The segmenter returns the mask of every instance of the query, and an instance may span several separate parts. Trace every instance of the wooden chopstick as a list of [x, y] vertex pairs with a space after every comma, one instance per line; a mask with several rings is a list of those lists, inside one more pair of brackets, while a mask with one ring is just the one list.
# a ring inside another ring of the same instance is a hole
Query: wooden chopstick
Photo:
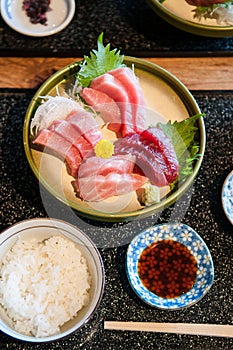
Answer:
[[141, 331], [155, 332], [170, 333], [182, 334], [197, 335], [209, 336], [224, 337], [233, 337], [233, 325], [208, 324], [198, 324], [192, 323], [194, 324], [180, 323], [166, 323], [144, 322], [138, 322], [104, 321], [104, 329], [113, 330]]

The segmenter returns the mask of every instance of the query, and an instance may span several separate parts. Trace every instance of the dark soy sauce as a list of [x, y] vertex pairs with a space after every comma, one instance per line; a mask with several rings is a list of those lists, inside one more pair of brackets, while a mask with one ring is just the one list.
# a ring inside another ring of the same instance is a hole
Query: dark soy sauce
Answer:
[[140, 279], [144, 286], [159, 297], [168, 298], [175, 298], [189, 291], [195, 282], [197, 273], [197, 261], [188, 248], [180, 243], [169, 239], [167, 240], [160, 240], [149, 245], [141, 254], [138, 263], [138, 271]]

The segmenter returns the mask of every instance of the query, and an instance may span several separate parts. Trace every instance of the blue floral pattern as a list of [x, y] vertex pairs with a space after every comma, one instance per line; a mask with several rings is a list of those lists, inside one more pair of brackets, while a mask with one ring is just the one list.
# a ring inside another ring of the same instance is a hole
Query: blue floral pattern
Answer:
[[[133, 239], [128, 248], [126, 260], [126, 270], [129, 281], [133, 289], [140, 298], [147, 303], [153, 306], [164, 309], [178, 309], [193, 305], [198, 301], [208, 292], [212, 285], [214, 278], [214, 267], [211, 255], [207, 246], [201, 237], [190, 227], [181, 223], [170, 223], [153, 226], [143, 231]], [[186, 293], [178, 297], [170, 299], [160, 297], [149, 291], [141, 282], [138, 273], [138, 261], [142, 252], [147, 246], [156, 241], [165, 239], [171, 239], [181, 243], [187, 247], [196, 258], [198, 270], [196, 280], [192, 288]]]
[[224, 211], [230, 222], [233, 224], [233, 170], [232, 170], [224, 182], [222, 190], [222, 203]]

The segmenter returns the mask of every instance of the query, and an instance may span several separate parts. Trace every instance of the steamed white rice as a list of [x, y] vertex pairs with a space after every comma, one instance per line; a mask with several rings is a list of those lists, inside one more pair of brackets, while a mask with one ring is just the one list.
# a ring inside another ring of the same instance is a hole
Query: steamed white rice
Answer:
[[79, 310], [88, 303], [91, 279], [86, 260], [73, 242], [60, 236], [55, 236], [41, 242], [18, 240], [8, 253], [3, 257], [0, 267], [0, 303], [11, 320], [13, 328], [22, 334], [39, 337], [46, 337], [60, 332], [60, 326], [76, 316]]

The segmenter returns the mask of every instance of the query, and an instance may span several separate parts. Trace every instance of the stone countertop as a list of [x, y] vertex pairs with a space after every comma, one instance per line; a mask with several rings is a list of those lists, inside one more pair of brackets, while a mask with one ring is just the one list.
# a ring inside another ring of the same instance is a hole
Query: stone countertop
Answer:
[[193, 56], [202, 55], [206, 56], [227, 55], [232, 55], [233, 47], [233, 37], [223, 38], [210, 38], [187, 33], [172, 26], [158, 16], [149, 6], [145, 0], [103, 0], [93, 1], [77, 0], [75, 14], [70, 24], [62, 31], [54, 35], [46, 37], [30, 37], [19, 33], [10, 28], [3, 20], [0, 15], [0, 56], [4, 56], [43, 57], [82, 57], [96, 47], [97, 36], [103, 31], [107, 43], [110, 42], [113, 48], [116, 47], [127, 55], [141, 57], [178, 56]]
[[[179, 200], [177, 204], [157, 215], [128, 223], [103, 223], [79, 218], [63, 204], [57, 201], [48, 194], [40, 190], [37, 182], [27, 162], [23, 147], [22, 132], [24, 117], [27, 107], [35, 91], [31, 90], [1, 90], [0, 91], [0, 140], [1, 144], [0, 163], [0, 213], [1, 230], [24, 219], [49, 216], [65, 220], [77, 225], [87, 233], [99, 247], [106, 271], [106, 282], [104, 295], [99, 308], [89, 323], [79, 332], [57, 342], [46, 344], [32, 344], [20, 342], [0, 332], [0, 349], [16, 350], [67, 350], [71, 349], [96, 350], [156, 349], [161, 350], [229, 350], [233, 348], [233, 339], [225, 338], [142, 332], [108, 331], [103, 329], [103, 320], [205, 323], [232, 324], [232, 282], [233, 278], [232, 251], [233, 227], [225, 216], [221, 204], [221, 191], [224, 180], [233, 167], [232, 156], [233, 158], [232, 136], [233, 92], [227, 92], [197, 92], [193, 93], [202, 111], [206, 113], [205, 121], [207, 137], [207, 146], [202, 166], [191, 190]], [[129, 285], [125, 271], [125, 256], [128, 243], [138, 233], [145, 228], [154, 224], [170, 221], [182, 221], [197, 231], [205, 241], [212, 255], [215, 269], [215, 280], [211, 289], [203, 299], [191, 307], [177, 311], [164, 311], [150, 307], [138, 298]]]

